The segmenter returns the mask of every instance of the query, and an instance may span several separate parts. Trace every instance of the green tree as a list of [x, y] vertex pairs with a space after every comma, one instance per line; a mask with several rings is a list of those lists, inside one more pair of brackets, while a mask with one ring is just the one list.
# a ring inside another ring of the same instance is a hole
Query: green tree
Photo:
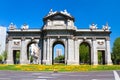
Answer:
[[2, 55], [4, 59], [2, 60], [6, 61], [7, 57], [7, 51], [4, 51], [2, 54]]
[[102, 64], [102, 52], [100, 51], [98, 51], [98, 63], [101, 64]]
[[79, 52], [80, 54], [80, 63], [86, 64], [90, 63], [90, 56], [89, 45], [86, 43], [82, 43], [80, 46]]
[[64, 63], [64, 56], [62, 55], [59, 56], [55, 58], [55, 63]]
[[16, 64], [19, 64], [20, 60], [20, 51], [17, 51], [16, 54]]
[[114, 64], [119, 64], [120, 62], [120, 37], [116, 38], [116, 40], [114, 42], [112, 50], [112, 59]]
[[6, 61], [7, 57], [7, 51], [5, 51], [1, 53], [0, 58], [0, 62], [3, 63]]
[[0, 64], [1, 64], [3, 59], [2, 55], [0, 55]]

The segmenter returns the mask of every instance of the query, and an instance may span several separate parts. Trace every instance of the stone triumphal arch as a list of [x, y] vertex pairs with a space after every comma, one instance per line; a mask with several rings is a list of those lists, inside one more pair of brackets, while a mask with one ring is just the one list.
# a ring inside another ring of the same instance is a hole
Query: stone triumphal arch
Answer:
[[[26, 24], [22, 25], [21, 29], [17, 29], [15, 25], [12, 22], [9, 26], [9, 30], [7, 31], [8, 35], [7, 42], [7, 49], [8, 53], [7, 60], [7, 64], [14, 64], [15, 62], [14, 57], [15, 55], [13, 54], [17, 51], [20, 51], [20, 55], [19, 62], [21, 64], [30, 64], [30, 56], [29, 52], [31, 52], [35, 59], [35, 64], [41, 64], [52, 65], [53, 63], [53, 49], [54, 45], [59, 43], [63, 45], [65, 50], [64, 49], [65, 55], [64, 54], [65, 59], [65, 64], [70, 65], [79, 65], [80, 63], [80, 56], [81, 56], [79, 48], [82, 43], [86, 43], [89, 45], [90, 59], [90, 64], [97, 65], [98, 63], [98, 51], [100, 51], [104, 54], [103, 57], [104, 57], [103, 61], [104, 64], [108, 64], [108, 65], [112, 64], [110, 50], [110, 36], [111, 30], [110, 32], [109, 27], [107, 23], [102, 29], [98, 29], [97, 27], [98, 26], [94, 24], [90, 25], [88, 29], [77, 29], [77, 28], [74, 24], [75, 19], [74, 18], [74, 17], [70, 15], [67, 11], [54, 12], [51, 10], [48, 14], [48, 15], [43, 18], [44, 25], [43, 26], [41, 29], [29, 29], [29, 26]], [[29, 50], [28, 48], [29, 46], [34, 48], [35, 49]], [[38, 46], [38, 48], [34, 47], [36, 46]], [[32, 46], [29, 45], [33, 44]]]

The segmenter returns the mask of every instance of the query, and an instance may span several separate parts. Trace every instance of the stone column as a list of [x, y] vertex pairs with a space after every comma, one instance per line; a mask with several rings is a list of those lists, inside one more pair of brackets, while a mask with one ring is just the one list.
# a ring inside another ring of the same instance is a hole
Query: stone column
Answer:
[[49, 53], [50, 57], [49, 55], [50, 61], [51, 66], [52, 64], [53, 59], [52, 46], [53, 46], [52, 43], [52, 39], [50, 37], [49, 42]]
[[68, 47], [67, 44], [68, 46], [67, 40], [66, 38], [65, 43], [65, 64], [67, 64], [68, 56]]
[[37, 41], [39, 50], [38, 59], [38, 64], [41, 64], [42, 54], [42, 42], [41, 37], [38, 42]]
[[47, 52], [47, 63], [46, 64], [50, 65], [51, 64], [50, 61], [50, 40], [48, 36], [47, 41], [47, 50], [46, 48]]
[[74, 43], [74, 47], [75, 59], [75, 64], [78, 65], [79, 65], [79, 48], [78, 39], [76, 37]]
[[74, 64], [74, 48], [73, 39], [69, 38], [68, 39], [68, 59], [67, 64], [69, 65]]
[[12, 38], [10, 36], [8, 39], [8, 47], [7, 54], [8, 52], [7, 57], [7, 64], [13, 64], [13, 56], [12, 43]]
[[27, 55], [27, 50], [26, 46], [25, 37], [22, 37], [21, 42], [21, 49], [20, 60], [20, 64], [28, 64]]
[[46, 48], [46, 38], [44, 38], [43, 43], [43, 64], [46, 64], [47, 57], [46, 50], [47, 46]]
[[106, 45], [105, 58], [105, 63], [108, 65], [112, 65], [111, 55], [110, 50], [110, 38], [108, 36], [106, 39]]
[[94, 42], [92, 42], [91, 55], [91, 64], [96, 65], [98, 65], [98, 55], [96, 45], [96, 38], [94, 37], [92, 41]]
[[40, 47], [39, 52], [38, 63], [41, 64], [41, 55], [42, 57], [41, 53], [41, 49]]

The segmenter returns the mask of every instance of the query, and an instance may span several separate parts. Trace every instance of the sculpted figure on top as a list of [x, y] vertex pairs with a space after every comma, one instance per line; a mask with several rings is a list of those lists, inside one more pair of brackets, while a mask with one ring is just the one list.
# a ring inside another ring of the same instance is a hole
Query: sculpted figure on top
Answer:
[[105, 30], [109, 30], [110, 28], [108, 24], [107, 22], [105, 26], [104, 24], [102, 29], [105, 31]]
[[90, 30], [96, 30], [97, 28], [97, 24], [94, 24], [94, 23], [88, 27], [90, 27]]

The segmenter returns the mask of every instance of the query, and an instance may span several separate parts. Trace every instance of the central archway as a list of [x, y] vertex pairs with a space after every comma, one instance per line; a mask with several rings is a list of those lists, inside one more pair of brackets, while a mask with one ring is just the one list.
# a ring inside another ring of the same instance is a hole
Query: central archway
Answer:
[[65, 64], [65, 46], [63, 42], [61, 41], [57, 41], [53, 43], [52, 50], [52, 64]]
[[89, 43], [85, 42], [82, 42], [79, 47], [79, 63], [82, 64], [91, 64], [91, 51]]

